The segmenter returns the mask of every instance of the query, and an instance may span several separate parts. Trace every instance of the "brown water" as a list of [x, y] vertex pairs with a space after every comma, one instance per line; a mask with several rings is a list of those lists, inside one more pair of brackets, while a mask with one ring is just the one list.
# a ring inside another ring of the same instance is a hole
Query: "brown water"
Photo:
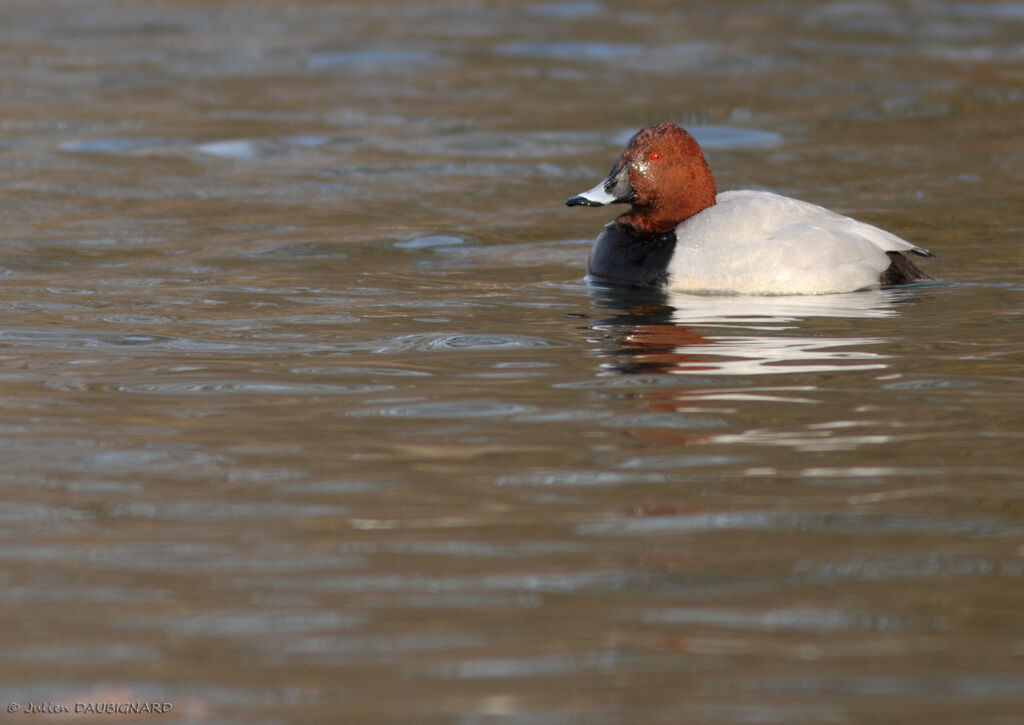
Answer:
[[[145, 722], [770, 723], [1017, 723], [1024, 720], [1024, 122], [1024, 4], [1017, 2], [472, 2], [24, 2], [0, 8], [0, 272], [0, 704], [23, 708], [5, 721], [29, 721], [28, 706], [161, 701], [175, 709]], [[562, 200], [599, 180], [632, 130], [663, 119], [688, 125], [704, 144], [721, 188], [769, 188], [868, 219], [938, 253], [935, 285], [807, 299], [668, 297], [588, 287], [582, 278], [587, 247], [611, 211], [566, 209]]]

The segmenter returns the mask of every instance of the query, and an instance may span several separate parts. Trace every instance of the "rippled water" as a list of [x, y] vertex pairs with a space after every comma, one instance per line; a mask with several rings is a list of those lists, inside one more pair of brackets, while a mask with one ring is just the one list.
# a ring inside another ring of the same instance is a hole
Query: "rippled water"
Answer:
[[[160, 722], [871, 723], [1017, 723], [1024, 712], [1024, 514], [1024, 275], [1023, 4], [1015, 2], [537, 3], [120, 3], [10, 3], [0, 9], [0, 194], [0, 523], [0, 696], [15, 722], [34, 704], [171, 702]], [[662, 119], [686, 124], [705, 146], [721, 188], [768, 188], [858, 215], [936, 252], [935, 284], [816, 298], [694, 297], [588, 286], [582, 279], [587, 247], [611, 212], [564, 208], [563, 199], [600, 179], [634, 129]]]

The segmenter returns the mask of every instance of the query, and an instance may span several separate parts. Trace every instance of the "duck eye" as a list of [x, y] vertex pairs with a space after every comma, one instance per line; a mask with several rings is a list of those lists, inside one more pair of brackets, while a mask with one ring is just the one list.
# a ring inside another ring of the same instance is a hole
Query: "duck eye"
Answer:
[[657, 161], [661, 160], [662, 156], [663, 155], [657, 152], [655, 152], [650, 155], [650, 160], [653, 161]]

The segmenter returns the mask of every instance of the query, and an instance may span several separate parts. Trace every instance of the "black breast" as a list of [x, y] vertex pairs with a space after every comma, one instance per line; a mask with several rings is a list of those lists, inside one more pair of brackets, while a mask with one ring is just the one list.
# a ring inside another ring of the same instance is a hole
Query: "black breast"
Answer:
[[674, 232], [652, 237], [639, 237], [611, 224], [596, 240], [591, 250], [588, 262], [588, 274], [609, 281], [636, 286], [651, 287], [665, 284], [668, 277], [668, 265], [674, 251], [676, 240]]

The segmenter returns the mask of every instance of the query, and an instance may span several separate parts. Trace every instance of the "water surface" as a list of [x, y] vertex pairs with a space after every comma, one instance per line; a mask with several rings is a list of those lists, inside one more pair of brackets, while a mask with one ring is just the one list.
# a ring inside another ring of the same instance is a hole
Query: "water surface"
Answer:
[[[1022, 581], [1024, 574], [1024, 369], [1022, 4], [1010, 2], [617, 4], [586, 2], [169, 3], [9, 4], [1, 11], [0, 240], [0, 623], [0, 696], [7, 704], [170, 701], [162, 722], [1012, 723], [1024, 712]], [[666, 119], [694, 129], [723, 188], [767, 188], [849, 212], [935, 251], [935, 284], [815, 298], [697, 297], [588, 286], [582, 279], [588, 245], [612, 212], [564, 208], [561, 201], [601, 178], [633, 130]]]

